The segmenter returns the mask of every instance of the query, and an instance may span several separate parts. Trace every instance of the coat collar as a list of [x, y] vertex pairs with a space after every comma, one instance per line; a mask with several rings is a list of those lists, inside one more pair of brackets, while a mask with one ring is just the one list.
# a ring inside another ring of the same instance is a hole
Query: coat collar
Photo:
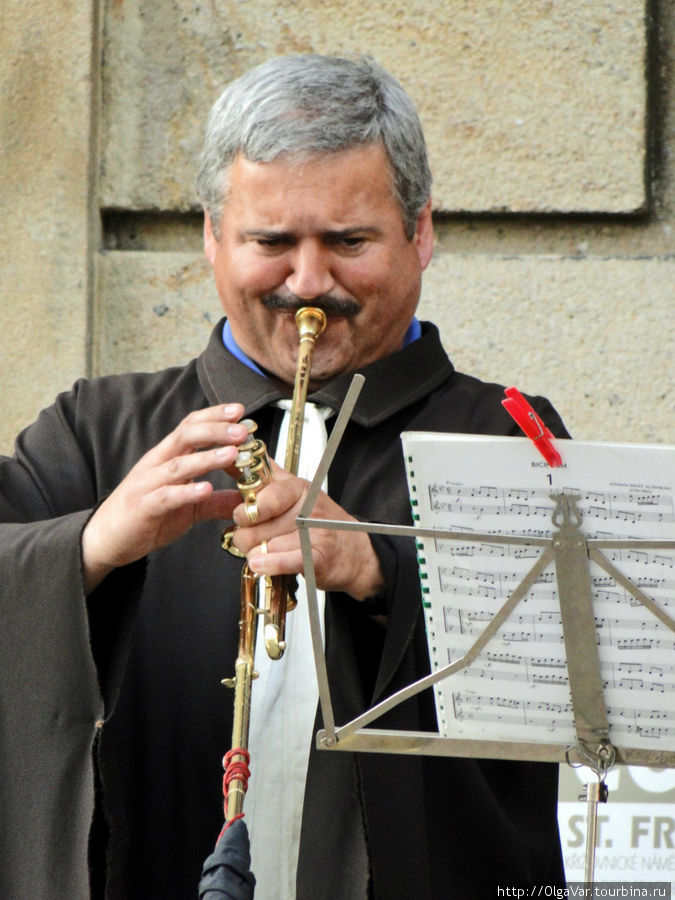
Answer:
[[[422, 323], [422, 336], [401, 350], [356, 370], [365, 376], [365, 382], [352, 417], [355, 422], [366, 427], [377, 425], [410, 404], [422, 398], [449, 378], [454, 370], [441, 344], [438, 329], [431, 323]], [[222, 320], [213, 331], [208, 345], [196, 362], [202, 387], [210, 403], [241, 402], [245, 408], [245, 415], [249, 416], [286, 395], [272, 381], [254, 371], [234, 357], [222, 344]], [[309, 400], [328, 406], [338, 412], [351, 382], [351, 373], [334, 379], [309, 396]]]

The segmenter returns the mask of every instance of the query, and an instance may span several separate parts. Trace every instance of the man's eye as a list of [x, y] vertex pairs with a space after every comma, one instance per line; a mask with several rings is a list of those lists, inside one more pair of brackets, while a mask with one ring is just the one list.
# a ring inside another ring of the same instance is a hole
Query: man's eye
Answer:
[[349, 249], [356, 249], [362, 246], [365, 242], [365, 238], [358, 236], [349, 236], [341, 239], [340, 243], [344, 246]]

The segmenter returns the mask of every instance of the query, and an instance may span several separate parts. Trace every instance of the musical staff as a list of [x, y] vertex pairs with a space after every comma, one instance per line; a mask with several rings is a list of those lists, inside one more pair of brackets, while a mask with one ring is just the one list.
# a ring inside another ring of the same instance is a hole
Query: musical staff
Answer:
[[[482, 518], [488, 516], [525, 517], [552, 516], [553, 506], [549, 492], [544, 488], [502, 488], [495, 486], [465, 486], [450, 482], [433, 482], [428, 485], [431, 510], [460, 515], [464, 517]], [[562, 491], [580, 496], [585, 508], [586, 519], [605, 522], [614, 521], [620, 523], [675, 523], [675, 507], [672, 495], [666, 491], [654, 492], [628, 491], [616, 492], [584, 491], [572, 486], [565, 486]]]

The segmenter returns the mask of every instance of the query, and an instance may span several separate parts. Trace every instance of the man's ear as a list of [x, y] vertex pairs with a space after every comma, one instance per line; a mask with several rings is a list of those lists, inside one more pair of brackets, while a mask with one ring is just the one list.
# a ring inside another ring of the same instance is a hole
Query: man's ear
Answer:
[[204, 252], [207, 259], [213, 267], [218, 249], [218, 241], [214, 233], [211, 219], [209, 214], [205, 210], [204, 217], [204, 227], [203, 231], [204, 235]]
[[432, 217], [432, 202], [430, 197], [421, 212], [417, 219], [415, 234], [413, 239], [416, 243], [422, 270], [426, 269], [433, 255], [434, 241], [434, 237]]

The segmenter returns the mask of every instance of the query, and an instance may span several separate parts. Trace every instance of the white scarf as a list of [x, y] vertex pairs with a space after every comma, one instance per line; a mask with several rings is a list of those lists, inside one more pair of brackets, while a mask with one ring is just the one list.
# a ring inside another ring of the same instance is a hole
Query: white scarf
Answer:
[[[318, 691], [311, 640], [304, 578], [298, 575], [297, 607], [287, 615], [286, 626], [287, 649], [280, 660], [269, 660], [262, 639], [262, 622], [259, 628], [254, 666], [260, 676], [253, 682], [249, 742], [251, 757], [251, 775], [244, 808], [251, 841], [252, 869], [257, 881], [255, 892], [256, 900], [294, 900], [296, 891], [296, 876], [306, 775], [318, 699]], [[298, 473], [300, 477], [312, 479], [326, 445], [325, 421], [332, 410], [308, 402], [305, 406], [303, 431]], [[290, 401], [282, 400], [276, 404], [285, 410], [275, 454], [276, 461], [283, 466], [290, 416]], [[326, 595], [318, 590], [317, 597], [322, 622]]]

